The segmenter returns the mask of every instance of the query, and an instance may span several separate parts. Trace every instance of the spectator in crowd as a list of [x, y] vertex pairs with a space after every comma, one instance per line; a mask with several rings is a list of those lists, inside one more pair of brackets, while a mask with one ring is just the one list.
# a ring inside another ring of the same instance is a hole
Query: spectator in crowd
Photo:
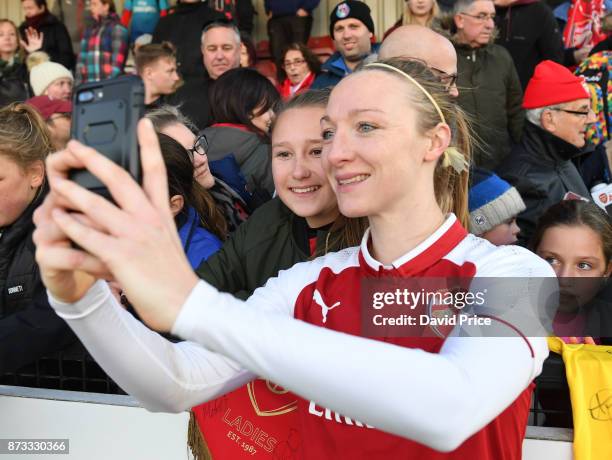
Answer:
[[322, 65], [322, 72], [314, 81], [312, 88], [323, 88], [336, 85], [343, 77], [353, 72], [358, 65], [374, 51], [371, 42], [374, 35], [374, 23], [372, 19], [369, 6], [361, 1], [349, 0], [337, 4], [330, 16], [330, 33], [337, 51]]
[[383, 39], [385, 39], [395, 30], [401, 26], [412, 25], [419, 25], [430, 28], [434, 27], [438, 29], [441, 25], [437, 24], [440, 11], [436, 0], [405, 0], [404, 12], [397, 22], [389, 29], [385, 33]]
[[12, 102], [23, 102], [30, 96], [30, 89], [28, 83], [28, 71], [25, 63], [23, 50], [20, 48], [19, 35], [16, 25], [10, 19], [0, 19], [0, 108]]
[[459, 0], [455, 3], [454, 18], [455, 33], [453, 37], [458, 57], [458, 82], [459, 92], [458, 105], [472, 117], [474, 130], [480, 140], [474, 152], [473, 163], [487, 169], [494, 169], [510, 151], [512, 143], [520, 142], [524, 120], [524, 113], [521, 107], [522, 92], [518, 76], [512, 59], [504, 48], [492, 43], [494, 27], [495, 8], [492, 0]]
[[257, 57], [256, 48], [253, 40], [250, 35], [245, 32], [240, 31], [240, 35], [241, 39], [240, 50], [240, 67], [255, 68], [257, 61]]
[[313, 23], [312, 12], [319, 5], [319, 0], [264, 0], [266, 14], [268, 15], [268, 21], [267, 26], [269, 39], [270, 49], [273, 59], [277, 66], [280, 66], [282, 62], [282, 54], [284, 49], [287, 45], [295, 42], [307, 45]]
[[200, 46], [203, 28], [209, 23], [223, 20], [224, 16], [220, 13], [211, 9], [208, 3], [200, 0], [183, 0], [170, 10], [168, 15], [160, 19], [153, 33], [153, 43], [160, 43], [164, 41], [169, 41], [174, 45], [177, 51], [177, 64], [182, 78], [186, 81], [194, 78], [198, 79], [202, 77], [203, 72], [202, 63], [202, 50]]
[[399, 26], [381, 44], [378, 54], [379, 59], [383, 60], [400, 57], [420, 60], [424, 62], [448, 89], [449, 93], [452, 97], [457, 97], [459, 93], [456, 85], [457, 75], [457, 54], [453, 45], [447, 38], [428, 28], [418, 25]]
[[72, 73], [61, 64], [48, 61], [32, 67], [30, 74], [30, 84], [35, 96], [45, 95], [52, 99], [58, 99], [69, 100], [71, 99], [74, 80]]
[[200, 129], [207, 127], [211, 122], [209, 95], [211, 84], [225, 72], [240, 66], [240, 49], [241, 41], [239, 31], [232, 22], [214, 22], [207, 25], [201, 33], [201, 49], [205, 73], [200, 73], [199, 77], [188, 79], [171, 100], [175, 104], [181, 106], [181, 111]]
[[160, 17], [166, 16], [168, 9], [168, 0], [126, 0], [123, 5], [123, 11], [121, 17], [121, 21], [122, 25], [130, 30], [130, 43], [134, 43], [141, 35], [153, 33]]
[[[247, 183], [238, 186], [237, 191], [242, 194], [246, 191], [247, 203], [253, 208], [272, 197], [274, 190], [271, 168], [271, 161], [269, 137], [269, 130], [280, 97], [277, 90], [267, 78], [253, 69], [237, 68], [224, 73], [212, 87], [210, 95], [211, 110], [214, 124], [203, 130], [209, 144], [208, 159], [212, 162], [232, 157]], [[227, 175], [225, 182], [232, 182]]]
[[[242, 385], [260, 375], [300, 395], [297, 410], [303, 435], [306, 455], [315, 458], [396, 458], [407, 455], [422, 459], [439, 457], [442, 450], [457, 458], [520, 458], [531, 397], [531, 385], [548, 353], [544, 337], [528, 337], [499, 320], [497, 326], [513, 337], [463, 337], [460, 329], [450, 336], [362, 338], [360, 280], [388, 275], [398, 280], [443, 274], [480, 276], [545, 277], [553, 273], [544, 261], [520, 247], [496, 247], [466, 232], [458, 220], [467, 220], [467, 164], [458, 147], [470, 147], [461, 112], [428, 68], [413, 61], [370, 64], [346, 78], [332, 92], [322, 127], [324, 169], [332, 181], [341, 214], [356, 217], [368, 215], [370, 227], [359, 246], [293, 266], [256, 291], [245, 303], [197, 279], [177, 246], [166, 198], [157, 191], [164, 178], [154, 134], [145, 123], [140, 128], [146, 190], [141, 189], [121, 168], [78, 144], [49, 162], [52, 189], [98, 224], [108, 215], [90, 204], [104, 200], [60, 178], [70, 154], [97, 174], [107, 173], [105, 181], [115, 191], [132, 199], [122, 208], [108, 204], [113, 221], [104, 233], [83, 225], [48, 199], [36, 215], [38, 251], [41, 257], [54, 252], [43, 269], [52, 304], [90, 348], [97, 359], [123, 387], [127, 387], [145, 407], [178, 412]], [[65, 233], [96, 255], [79, 252], [98, 272], [109, 270], [125, 283], [142, 318], [153, 327], [194, 341], [174, 345], [144, 326], [117, 306], [103, 282], [76, 270], [68, 260], [73, 253]], [[120, 232], [116, 226], [126, 222], [140, 232]], [[430, 418], [432, 408], [454, 416]], [[517, 301], [527, 300], [525, 291], [514, 292]], [[125, 260], [124, 249], [134, 256]], [[452, 140], [450, 124], [458, 137]]]
[[517, 222], [521, 230], [518, 242], [525, 246], [533, 234], [538, 219], [550, 206], [566, 198], [589, 198], [590, 194], [571, 159], [581, 154], [581, 150], [585, 145], [585, 133], [587, 125], [595, 120], [590, 104], [589, 96], [582, 84], [582, 80], [574, 75], [566, 68], [552, 61], [545, 61], [537, 65], [534, 75], [527, 86], [523, 106], [526, 110], [527, 118], [522, 141], [513, 148], [512, 152], [496, 170], [499, 175], [517, 188], [526, 204], [527, 209], [518, 216]]
[[167, 105], [147, 112], [146, 117], [151, 120], [156, 132], [165, 134], [171, 137], [181, 144], [184, 148], [193, 153], [192, 157], [194, 169], [194, 177], [199, 184], [207, 190], [215, 200], [215, 204], [224, 217], [227, 224], [228, 233], [233, 233], [249, 216], [251, 211], [244, 199], [226, 183], [212, 174], [209, 167], [207, 154], [208, 144], [206, 137], [202, 135], [197, 137], [194, 133], [197, 128], [174, 106]]
[[279, 91], [282, 98], [287, 99], [295, 95], [308, 90], [321, 70], [321, 63], [317, 56], [307, 47], [300, 43], [292, 43], [285, 50], [282, 59], [282, 64], [279, 74], [280, 78]]
[[22, 8], [25, 16], [25, 20], [19, 27], [20, 36], [23, 41], [22, 45], [27, 52], [44, 51], [50, 56], [51, 61], [59, 63], [72, 71], [75, 65], [75, 57], [69, 33], [65, 25], [54, 15], [48, 10], [47, 0], [21, 0]]
[[53, 99], [46, 95], [36, 96], [27, 100], [26, 103], [35, 108], [44, 120], [47, 126], [52, 146], [55, 152], [65, 148], [70, 138], [71, 121], [72, 113], [72, 105], [71, 101], [62, 99]]
[[496, 25], [499, 32], [496, 43], [506, 48], [512, 57], [517, 70], [522, 89], [524, 90], [533, 74], [537, 64], [544, 60], [551, 60], [560, 63], [565, 62], [563, 42], [557, 23], [549, 6], [544, 1], [520, 0], [494, 0], [497, 14], [496, 18]]
[[[365, 221], [358, 219], [347, 219], [339, 214], [335, 196], [325, 174], [321, 157], [322, 145], [320, 119], [324, 115], [328, 94], [327, 90], [313, 90], [296, 96], [281, 109], [275, 120], [272, 131], [272, 170], [278, 196], [258, 209], [224, 245], [222, 249], [197, 268], [198, 275], [221, 291], [245, 299], [279, 272], [310, 258], [359, 244], [365, 229]], [[190, 432], [201, 433], [203, 437], [194, 436], [191, 445], [195, 458], [208, 448], [214, 458], [236, 458], [235, 446], [218, 427], [225, 425], [222, 419], [223, 414], [208, 410], [218, 402], [212, 402], [193, 408]], [[280, 394], [270, 391], [270, 382], [259, 379], [226, 395], [224, 401], [233, 413], [247, 419], [257, 416], [247, 394], [251, 390], [262, 396], [273, 407], [295, 407], [297, 397], [290, 393]], [[289, 449], [300, 451], [300, 437], [290, 434], [300, 429], [296, 411], [257, 420], [260, 428], [279, 441], [273, 452], [275, 458], [284, 458]]]
[[116, 11], [114, 0], [90, 0], [90, 10], [94, 23], [84, 31], [77, 62], [76, 77], [79, 82], [97, 81], [118, 76], [122, 73], [126, 61], [128, 50], [128, 30], [120, 24]]
[[87, 2], [83, 0], [76, 1], [72, 0], [55, 0], [50, 2], [51, 6], [50, 10], [66, 27], [70, 35], [73, 50], [78, 50], [82, 33], [86, 26], [86, 22], [91, 19]]
[[[561, 294], [559, 309], [554, 319], [553, 326], [555, 334], [570, 343], [583, 342], [586, 337], [588, 343], [594, 343], [591, 337], [587, 336], [587, 321], [591, 308], [597, 305], [591, 302], [603, 286], [602, 279], [606, 280], [612, 272], [612, 224], [608, 215], [593, 203], [580, 200], [564, 200], [550, 207], [539, 220], [530, 245], [536, 253], [550, 264], [559, 279]], [[609, 307], [610, 298], [606, 299]]]
[[147, 110], [156, 108], [166, 103], [166, 96], [174, 93], [180, 80], [177, 71], [175, 47], [169, 42], [163, 42], [160, 44], [152, 44], [141, 46], [135, 56], [135, 61], [137, 74], [142, 78], [145, 89], [145, 104]]
[[68, 346], [76, 340], [63, 320], [58, 317], [49, 305], [47, 295], [41, 280], [38, 266], [35, 260], [35, 249], [32, 239], [34, 228], [31, 216], [46, 194], [44, 159], [52, 150], [51, 142], [44, 122], [33, 107], [25, 104], [12, 104], [0, 109], [0, 218], [0, 283], [2, 287], [0, 294], [0, 375], [14, 371], [33, 362], [40, 357]]
[[471, 184], [468, 197], [470, 217], [470, 232], [488, 241], [497, 246], [515, 244], [518, 240], [517, 236], [520, 230], [516, 222], [517, 215], [526, 209], [524, 202], [516, 189], [492, 172], [479, 168], [474, 168], [471, 173]]
[[170, 204], [170, 208], [176, 224], [183, 249], [191, 265], [195, 269], [202, 263], [221, 248], [222, 242], [226, 237], [226, 222], [215, 206], [213, 198], [204, 187], [197, 182], [194, 176], [194, 169], [192, 157], [195, 152], [190, 152], [170, 136], [158, 132], [160, 147], [167, 173]]

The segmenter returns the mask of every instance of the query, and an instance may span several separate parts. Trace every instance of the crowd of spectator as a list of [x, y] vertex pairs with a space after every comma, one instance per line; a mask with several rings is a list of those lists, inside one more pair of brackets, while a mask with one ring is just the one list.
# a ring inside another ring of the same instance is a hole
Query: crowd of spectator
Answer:
[[[64, 149], [69, 141], [74, 87], [80, 83], [100, 81], [133, 72], [144, 81], [146, 114], [156, 130], [168, 175], [170, 205], [184, 252], [198, 275], [219, 289], [244, 299], [282, 269], [323, 254], [359, 244], [367, 223], [341, 216], [335, 196], [321, 167], [321, 121], [331, 88], [364, 64], [396, 58], [423, 63], [468, 118], [474, 145], [470, 167], [468, 230], [496, 246], [517, 244], [526, 247], [550, 263], [558, 277], [609, 277], [612, 270], [612, 225], [606, 212], [593, 204], [592, 188], [612, 182], [608, 78], [610, 52], [607, 9], [591, 16], [589, 40], [579, 43], [566, 41], [551, 5], [539, 0], [459, 0], [437, 4], [437, 0], [407, 0], [401, 18], [387, 31], [378, 31], [367, 3], [354, 0], [338, 2], [329, 15], [329, 36], [336, 51], [323, 59], [308, 45], [318, 0], [265, 0], [269, 56], [252, 41], [254, 7], [250, 1], [183, 0], [172, 6], [165, 1], [127, 1], [119, 12], [113, 0], [89, 0], [90, 19], [75, 50], [67, 25], [49, 10], [46, 0], [21, 0], [25, 20], [18, 26], [8, 19], [0, 19], [0, 313], [0, 374], [16, 372], [43, 356], [75, 345], [77, 339], [49, 305], [34, 256], [32, 214], [47, 192], [43, 162], [49, 153]], [[556, 321], [564, 324], [553, 332], [567, 341], [601, 345], [611, 342], [607, 335], [590, 337], [587, 318], [566, 319], [577, 311], [565, 309]], [[210, 413], [204, 404], [193, 409], [192, 423], [221, 455], [225, 451], [214, 442], [217, 432], [206, 429]], [[602, 324], [611, 324], [612, 311], [598, 309]], [[262, 59], [272, 64], [273, 72], [261, 72], [258, 64]], [[248, 391], [242, 388], [228, 396], [238, 402]], [[194, 450], [208, 449], [195, 438], [190, 441]], [[594, 296], [600, 303], [607, 293], [603, 289]], [[561, 26], [576, 26], [564, 15]], [[463, 127], [450, 126], [454, 134]]]

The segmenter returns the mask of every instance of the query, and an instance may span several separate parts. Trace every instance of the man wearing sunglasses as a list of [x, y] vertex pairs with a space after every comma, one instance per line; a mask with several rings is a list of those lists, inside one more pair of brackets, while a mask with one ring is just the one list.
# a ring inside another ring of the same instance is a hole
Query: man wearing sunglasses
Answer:
[[426, 27], [418, 25], [407, 25], [396, 28], [383, 42], [378, 53], [378, 58], [382, 60], [396, 57], [414, 59], [425, 63], [447, 88], [451, 96], [457, 97], [459, 93], [456, 85], [457, 75], [457, 55], [451, 42], [441, 35]]
[[535, 229], [536, 224], [542, 214], [552, 205], [564, 199], [588, 199], [590, 194], [580, 174], [572, 161], [578, 156], [598, 153], [588, 153], [585, 149], [585, 133], [589, 124], [597, 120], [591, 108], [589, 94], [583, 85], [581, 78], [575, 76], [565, 67], [547, 59], [536, 66], [535, 71], [526, 88], [523, 106], [526, 110], [527, 121], [521, 143], [515, 146], [509, 156], [498, 168], [497, 173], [518, 189], [526, 205], [526, 210], [517, 216], [517, 223], [521, 229], [519, 236], [519, 243], [524, 245], [528, 243]]
[[493, 0], [458, 0], [455, 6], [453, 19], [456, 33], [453, 37], [458, 59], [458, 78], [457, 85], [459, 89], [458, 104], [472, 117], [474, 129], [480, 141], [474, 150], [473, 163], [477, 166], [493, 170], [510, 152], [512, 143], [520, 142], [524, 120], [524, 113], [521, 107], [522, 92], [518, 75], [511, 57], [505, 48], [493, 43], [495, 10]]

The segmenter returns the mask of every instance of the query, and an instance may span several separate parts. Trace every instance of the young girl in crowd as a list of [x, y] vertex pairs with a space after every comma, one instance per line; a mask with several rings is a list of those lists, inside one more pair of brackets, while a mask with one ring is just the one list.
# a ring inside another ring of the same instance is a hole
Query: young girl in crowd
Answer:
[[[530, 383], [539, 372], [548, 349], [544, 338], [527, 338], [517, 329], [492, 317], [497, 333], [503, 331], [511, 337], [384, 337], [384, 341], [361, 338], [360, 285], [367, 279], [438, 276], [487, 277], [537, 277], [554, 275], [548, 264], [524, 249], [512, 246], [497, 247], [468, 233], [460, 223], [467, 221], [467, 169], [465, 153], [470, 151], [462, 114], [432, 73], [419, 62], [389, 61], [371, 64], [343, 79], [334, 89], [322, 121], [323, 163], [337, 198], [340, 212], [348, 217], [368, 216], [370, 227], [360, 245], [283, 270], [244, 302], [198, 281], [177, 246], [173, 221], [168, 219], [168, 198], [159, 190], [163, 180], [153, 131], [144, 124], [140, 129], [147, 196], [121, 169], [76, 143], [49, 161], [54, 192], [105, 229], [101, 232], [85, 226], [63, 211], [53, 195], [37, 213], [37, 243], [47, 285], [55, 299], [52, 303], [121, 386], [152, 410], [180, 411], [239, 387], [259, 375], [299, 394], [297, 411], [305, 447], [300, 454], [305, 458], [395, 458], [405, 455], [423, 459], [452, 458], [520, 458], [530, 399]], [[197, 342], [169, 343], [118, 307], [104, 285], [82, 271], [75, 272], [74, 254], [79, 254], [79, 269], [100, 273], [113, 273], [124, 285], [143, 319], [151, 326]], [[84, 165], [101, 177], [118, 201], [121, 209], [61, 178], [69, 167]], [[66, 235], [92, 254], [66, 247]], [[261, 449], [272, 448], [265, 435], [253, 441]], [[123, 235], [125, 226], [145, 232], [137, 236]], [[452, 140], [450, 126], [456, 126], [457, 138]], [[517, 301], [529, 293], [516, 291]]]
[[279, 71], [279, 90], [281, 97], [285, 100], [295, 95], [308, 90], [321, 70], [321, 63], [317, 56], [306, 46], [300, 43], [292, 43], [285, 50], [281, 61], [282, 65]]
[[[210, 105], [214, 124], [203, 131], [209, 143], [208, 156], [210, 162], [228, 158], [231, 154], [246, 181], [247, 201], [253, 201], [253, 208], [270, 198], [275, 191], [270, 168], [270, 155], [269, 130], [279, 98], [278, 92], [268, 79], [255, 70], [247, 68], [238, 68], [227, 71], [217, 79], [210, 92]], [[239, 193], [244, 196], [244, 190], [240, 189]]]
[[579, 200], [565, 200], [553, 206], [540, 218], [531, 246], [536, 253], [550, 264], [559, 279], [560, 289], [560, 305], [553, 324], [555, 334], [562, 337], [566, 342], [573, 343], [581, 342], [594, 343], [593, 339], [587, 335], [589, 315], [599, 313], [591, 310], [594, 305], [592, 301], [602, 287], [602, 282], [608, 279], [612, 270], [612, 225], [607, 214], [593, 203]]
[[[320, 119], [324, 115], [329, 93], [327, 90], [315, 90], [297, 96], [280, 109], [272, 128], [272, 169], [275, 186], [278, 196], [260, 207], [225, 244], [223, 248], [198, 268], [198, 275], [221, 291], [245, 299], [270, 278], [295, 264], [326, 253], [358, 244], [365, 229], [365, 223], [360, 219], [348, 219], [340, 216], [335, 195], [323, 169], [321, 157]], [[266, 380], [257, 379], [225, 396], [221, 402], [232, 411], [234, 418], [240, 415], [245, 419], [256, 419], [259, 427], [279, 442], [270, 458], [283, 458], [300, 445], [299, 422], [297, 415], [297, 397]], [[239, 458], [253, 455], [241, 449], [226, 436], [224, 413], [213, 410], [220, 402], [216, 400], [194, 408], [190, 428], [192, 450], [203, 458], [207, 448], [214, 458]], [[250, 393], [265, 399], [268, 415], [264, 417], [251, 405]]]
[[208, 142], [204, 134], [197, 137], [194, 133], [196, 129], [189, 119], [180, 112], [175, 106], [166, 105], [147, 112], [145, 116], [152, 122], [156, 132], [170, 136], [182, 145], [188, 151], [192, 153], [191, 157], [193, 161], [194, 177], [199, 184], [211, 194], [217, 207], [224, 216], [229, 234], [233, 233], [248, 217], [252, 212], [244, 199], [226, 183], [212, 174], [209, 167], [207, 154]]
[[28, 83], [28, 72], [25, 64], [24, 53], [20, 46], [18, 30], [15, 24], [10, 19], [0, 19], [0, 73], [2, 76], [0, 83], [0, 108], [12, 102], [23, 102], [29, 97], [30, 93]]
[[35, 248], [32, 241], [34, 226], [32, 219], [33, 212], [43, 201], [46, 191], [44, 159], [52, 151], [51, 142], [44, 122], [33, 107], [25, 104], [12, 104], [0, 110], [0, 334], [0, 375], [17, 370], [33, 362], [44, 354], [52, 353], [66, 347], [75, 341], [75, 337], [49, 305], [34, 256]]

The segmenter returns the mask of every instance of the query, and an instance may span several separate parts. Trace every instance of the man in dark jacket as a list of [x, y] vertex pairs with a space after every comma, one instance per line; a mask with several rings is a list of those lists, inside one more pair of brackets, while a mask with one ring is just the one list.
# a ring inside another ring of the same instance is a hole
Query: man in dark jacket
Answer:
[[526, 89], [523, 106], [527, 111], [527, 121], [522, 141], [497, 169], [498, 174], [517, 188], [528, 208], [517, 217], [517, 223], [521, 229], [519, 236], [519, 243], [526, 246], [532, 236], [540, 216], [552, 205], [564, 199], [587, 199], [591, 196], [571, 159], [582, 153], [585, 142], [585, 132], [588, 124], [595, 121], [595, 116], [590, 107], [589, 95], [582, 85], [582, 81], [566, 68], [552, 61], [545, 61], [536, 66], [535, 72]]
[[473, 118], [475, 131], [479, 141], [476, 146], [473, 162], [480, 167], [492, 169], [510, 152], [511, 144], [520, 141], [524, 120], [524, 113], [521, 107], [522, 93], [517, 73], [511, 57], [504, 48], [491, 42], [493, 36], [495, 9], [493, 2], [489, 0], [459, 0], [455, 5], [454, 24], [456, 28], [456, 33], [453, 38], [458, 58], [458, 78], [457, 85], [459, 89], [458, 105]]
[[322, 72], [314, 81], [311, 88], [324, 88], [336, 85], [342, 78], [350, 73], [373, 51], [371, 42], [374, 32], [374, 26], [369, 7], [361, 1], [349, 0], [337, 4], [330, 16], [330, 33], [337, 51], [322, 65]]
[[177, 48], [177, 64], [182, 77], [187, 81], [193, 78], [200, 78], [204, 73], [200, 43], [202, 31], [205, 26], [212, 22], [226, 19], [221, 13], [212, 10], [206, 1], [194, 0], [183, 0], [174, 7], [170, 9], [169, 14], [159, 20], [153, 34], [153, 43], [161, 43], [168, 40]]
[[25, 16], [25, 20], [19, 27], [20, 35], [25, 44], [26, 50], [30, 53], [36, 51], [45, 51], [50, 57], [51, 61], [59, 63], [70, 70], [74, 70], [75, 62], [75, 57], [70, 36], [66, 27], [59, 19], [49, 12], [46, 0], [22, 0], [22, 6]]
[[183, 86], [179, 88], [175, 94], [168, 99], [171, 104], [180, 105], [182, 113], [188, 117], [200, 130], [206, 128], [212, 122], [208, 97], [211, 86], [215, 80], [228, 70], [240, 67], [240, 35], [238, 29], [233, 23], [225, 21], [216, 21], [207, 25], [201, 33], [201, 52], [203, 64], [205, 71], [187, 80]]
[[319, 5], [319, 0], [265, 0], [264, 4], [266, 12], [269, 18], [267, 26], [271, 53], [276, 64], [280, 65], [284, 48], [291, 43], [297, 42], [307, 44], [310, 34], [313, 20], [312, 17], [312, 11]]
[[[536, 65], [543, 60], [550, 60], [567, 65], [572, 65], [576, 64], [574, 49], [564, 50], [562, 38], [557, 22], [550, 8], [545, 2], [538, 0], [495, 0], [497, 13], [496, 25], [500, 33], [495, 42], [506, 48], [512, 57], [518, 72], [522, 88], [525, 88], [534, 71]], [[578, 63], [582, 60], [578, 55]]]

